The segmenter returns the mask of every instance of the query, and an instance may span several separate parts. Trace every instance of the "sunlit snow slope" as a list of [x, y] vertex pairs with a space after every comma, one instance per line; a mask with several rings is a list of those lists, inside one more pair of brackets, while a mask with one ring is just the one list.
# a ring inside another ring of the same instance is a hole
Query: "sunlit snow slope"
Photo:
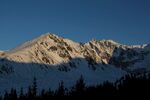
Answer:
[[18, 47], [12, 50], [8, 51], [0, 51], [0, 88], [1, 94], [5, 90], [12, 88], [17, 88], [18, 90], [22, 87], [26, 89], [32, 81], [34, 76], [37, 78], [38, 84], [39, 89], [49, 89], [50, 86], [53, 89], [57, 88], [59, 82], [62, 80], [64, 81], [66, 87], [71, 87], [82, 74], [85, 79], [87, 85], [92, 85], [97, 84], [103, 82], [107, 80], [114, 81], [122, 76], [127, 73], [134, 72], [145, 72], [150, 70], [150, 45], [143, 45], [129, 46], [120, 44], [115, 42], [111, 40], [104, 40], [100, 41], [96, 40], [93, 40], [87, 43], [77, 43], [71, 40], [60, 37], [50, 33], [47, 33], [33, 40], [29, 41]]

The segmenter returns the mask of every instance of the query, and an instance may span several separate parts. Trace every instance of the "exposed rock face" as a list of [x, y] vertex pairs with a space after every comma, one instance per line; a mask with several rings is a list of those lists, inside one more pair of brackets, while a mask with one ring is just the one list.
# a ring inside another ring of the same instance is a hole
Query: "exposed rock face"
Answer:
[[20, 62], [24, 62], [28, 63], [33, 62], [33, 63], [52, 64], [52, 65], [67, 62], [74, 58], [85, 58], [89, 64], [93, 66], [97, 64], [108, 64], [113, 65], [117, 67], [125, 68], [135, 64], [136, 62], [143, 61], [145, 57], [145, 56], [149, 54], [149, 50], [144, 49], [149, 47], [145, 45], [129, 46], [120, 44], [115, 42], [111, 40], [103, 40], [101, 41], [93, 40], [89, 42], [84, 44], [80, 44], [72, 41], [71, 40], [60, 37], [57, 36], [53, 34], [48, 33], [40, 37], [31, 41], [27, 42], [24, 44], [14, 49], [7, 52], [0, 52], [0, 56], [9, 60]]
[[12, 50], [3, 52], [2, 50], [0, 53], [0, 93], [1, 93], [12, 88], [17, 88], [19, 91], [22, 86], [25, 90], [29, 86], [34, 77], [36, 77], [38, 81], [39, 89], [43, 89], [53, 88], [55, 89], [59, 86], [57, 85], [62, 79], [67, 87], [72, 86], [79, 77], [83, 75], [88, 85], [95, 84], [106, 81], [113, 81], [121, 77], [125, 74], [129, 72], [141, 72], [150, 71], [150, 45], [145, 45], [129, 46], [120, 44], [115, 42], [111, 40], [103, 40], [101, 41], [93, 40], [87, 43], [77, 43], [65, 38], [59, 37], [53, 34], [48, 33], [41, 36], [31, 41], [27, 42], [20, 46]]

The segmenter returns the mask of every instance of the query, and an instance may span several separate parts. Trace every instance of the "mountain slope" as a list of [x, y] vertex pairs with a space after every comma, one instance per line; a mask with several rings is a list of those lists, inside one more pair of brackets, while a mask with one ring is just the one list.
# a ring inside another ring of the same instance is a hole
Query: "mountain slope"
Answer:
[[[115, 58], [119, 59], [123, 61], [139, 59], [141, 59], [141, 61], [143, 57], [148, 54], [149, 51], [146, 52], [144, 49], [146, 46], [147, 45], [139, 46], [128, 46], [119, 44], [111, 40], [105, 40], [101, 41], [93, 40], [89, 42], [84, 44], [80, 44], [72, 41], [71, 40], [60, 37], [57, 36], [53, 34], [48, 33], [44, 35], [43, 35], [40, 37], [31, 41], [27, 42], [24, 44], [12, 50], [5, 53], [5, 56], [3, 53], [3, 57], [8, 59], [11, 60], [19, 62], [32, 62], [36, 63], [53, 64], [57, 64], [65, 62], [67, 62], [73, 58], [77, 58], [79, 57], [87, 59], [87, 61], [90, 60], [94, 63], [112, 64], [115, 65], [113, 62]], [[120, 64], [116, 66], [122, 66]]]
[[27, 87], [31, 82], [34, 76], [38, 79], [40, 89], [44, 88], [48, 89], [48, 87], [55, 89], [58, 85], [58, 83], [62, 80], [64, 81], [66, 86], [69, 87], [82, 75], [83, 75], [88, 85], [98, 84], [98, 83], [106, 81], [106, 80], [113, 81], [120, 77], [129, 72], [133, 72], [148, 71], [150, 70], [150, 45], [145, 45], [129, 46], [120, 44], [115, 42], [111, 40], [103, 40], [101, 41], [93, 40], [85, 44], [81, 43], [77, 43], [71, 40], [60, 37], [53, 34], [48, 33], [41, 36], [31, 41], [27, 42], [20, 46], [12, 50], [5, 52], [0, 52], [0, 81], [1, 85], [0, 87], [0, 91], [14, 87], [19, 89], [21, 87], [27, 88]]

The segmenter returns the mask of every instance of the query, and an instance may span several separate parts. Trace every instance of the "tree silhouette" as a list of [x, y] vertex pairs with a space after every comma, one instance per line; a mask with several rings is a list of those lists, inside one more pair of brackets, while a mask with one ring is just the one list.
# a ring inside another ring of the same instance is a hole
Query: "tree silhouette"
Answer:
[[23, 88], [20, 89], [19, 99], [21, 100], [25, 100], [25, 97], [23, 92]]
[[17, 93], [15, 89], [12, 88], [10, 94], [9, 95], [9, 99], [11, 100], [15, 100], [19, 97], [17, 97]]
[[34, 77], [33, 81], [32, 90], [33, 97], [36, 97], [37, 93], [37, 79]]
[[9, 95], [7, 91], [5, 91], [4, 98], [4, 100], [8, 100], [9, 99]]
[[2, 100], [2, 96], [0, 96], [0, 100]]
[[65, 92], [64, 83], [62, 80], [59, 84], [58, 91], [57, 89], [55, 95], [58, 96], [65, 96]]
[[76, 83], [72, 88], [72, 89], [67, 92], [66, 88], [64, 87], [64, 83], [62, 80], [59, 84], [59, 85], [58, 89], [55, 92], [50, 89], [47, 91], [43, 89], [41, 92], [41, 94], [37, 95], [37, 86], [36, 79], [34, 79], [32, 84], [33, 85], [29, 86], [27, 93], [23, 93], [23, 88], [20, 89], [19, 96], [17, 96], [17, 93], [15, 89], [11, 89], [11, 91], [6, 91], [3, 98], [0, 95], [0, 100], [2, 99], [5, 100], [49, 100], [53, 98], [51, 97], [57, 97], [62, 96], [60, 97], [69, 96], [82, 96], [89, 97], [87, 96], [100, 97], [109, 97], [120, 96], [145, 97], [149, 97], [150, 89], [150, 74], [146, 73], [148, 74], [143, 73], [145, 74], [130, 74], [126, 75], [118, 80], [114, 83], [109, 82], [107, 81], [102, 84], [100, 84], [96, 86], [92, 86], [86, 87], [84, 80], [82, 75], [79, 80], [78, 79]]
[[33, 95], [32, 90], [30, 85], [28, 88], [27, 96], [28, 97], [26, 98], [33, 99]]
[[79, 81], [78, 79], [74, 87], [72, 87], [72, 89], [70, 93], [70, 95], [74, 95], [72, 96], [77, 95], [82, 95], [82, 93], [84, 93], [86, 86], [85, 88], [85, 84], [83, 76], [81, 74], [81, 78], [80, 76]]

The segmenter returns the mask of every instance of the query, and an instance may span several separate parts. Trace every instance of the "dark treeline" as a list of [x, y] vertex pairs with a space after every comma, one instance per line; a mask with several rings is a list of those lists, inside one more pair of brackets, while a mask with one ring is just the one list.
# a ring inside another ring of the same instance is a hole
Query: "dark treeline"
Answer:
[[57, 90], [55, 91], [51, 91], [51, 89], [50, 89], [47, 91], [43, 89], [40, 94], [37, 95], [37, 91], [38, 87], [37, 88], [36, 78], [34, 78], [33, 83], [28, 89], [28, 92], [26, 93], [23, 92], [23, 88], [20, 89], [20, 93], [18, 94], [15, 89], [11, 89], [11, 91], [7, 92], [6, 90], [4, 97], [0, 97], [0, 99], [9, 100], [48, 100], [55, 97], [64, 97], [71, 96], [69, 97], [80, 96], [84, 96], [88, 97], [92, 96], [107, 97], [107, 96], [110, 97], [125, 96], [123, 97], [130, 96], [145, 96], [149, 97], [150, 91], [150, 74], [134, 75], [136, 74], [129, 74], [116, 81], [115, 83], [105, 82], [102, 84], [95, 86], [93, 86], [87, 87], [82, 76], [81, 77], [71, 89], [69, 89], [69, 90], [64, 87], [64, 83], [65, 82], [61, 81]]

